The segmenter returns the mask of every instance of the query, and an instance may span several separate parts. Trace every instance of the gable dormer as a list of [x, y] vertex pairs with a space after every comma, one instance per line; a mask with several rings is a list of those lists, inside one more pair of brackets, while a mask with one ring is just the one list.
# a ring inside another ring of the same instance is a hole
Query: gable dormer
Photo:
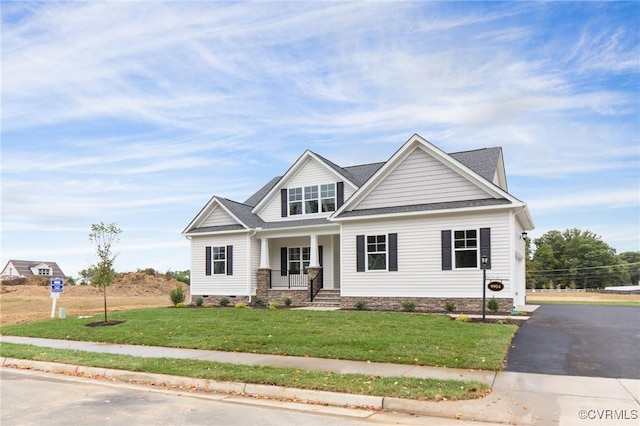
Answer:
[[35, 275], [44, 276], [53, 276], [53, 268], [49, 265], [45, 263], [40, 263], [38, 264], [30, 267], [31, 272]]
[[265, 222], [271, 222], [328, 217], [336, 211], [358, 188], [352, 181], [350, 173], [311, 151], [307, 150], [280, 179], [253, 209], [252, 212], [257, 215]]

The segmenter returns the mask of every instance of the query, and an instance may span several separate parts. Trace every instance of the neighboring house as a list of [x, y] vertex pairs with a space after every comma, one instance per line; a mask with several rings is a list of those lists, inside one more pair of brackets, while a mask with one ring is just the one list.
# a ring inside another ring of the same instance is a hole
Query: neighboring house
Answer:
[[24, 278], [35, 275], [37, 276], [66, 278], [66, 276], [55, 262], [34, 261], [16, 260], [9, 260], [0, 274], [3, 278], [11, 277]]
[[273, 179], [242, 203], [214, 195], [183, 232], [191, 244], [191, 295], [217, 301], [225, 297], [237, 301], [260, 297], [264, 302], [273, 301], [281, 305], [288, 297], [296, 305], [310, 305], [331, 294], [336, 305], [349, 309], [362, 300], [372, 309], [402, 310], [403, 302], [412, 301], [421, 311], [441, 311], [448, 300], [454, 301], [458, 310], [479, 311], [482, 305], [482, 280], [481, 257], [487, 257], [487, 282], [500, 281], [505, 288], [498, 292], [487, 291], [487, 298], [496, 296], [502, 311], [525, 303], [525, 233], [534, 227], [526, 204], [508, 193], [501, 147], [447, 154], [415, 134], [387, 162], [342, 167], [308, 150], [281, 176]]

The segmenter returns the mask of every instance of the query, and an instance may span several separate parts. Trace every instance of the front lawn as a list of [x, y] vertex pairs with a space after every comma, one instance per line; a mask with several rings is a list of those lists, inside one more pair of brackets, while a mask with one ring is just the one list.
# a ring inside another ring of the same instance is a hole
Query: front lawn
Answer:
[[269, 310], [222, 308], [158, 308], [115, 312], [109, 315], [109, 320], [125, 320], [121, 325], [102, 327], [86, 327], [87, 323], [94, 322], [101, 317], [79, 319], [73, 316], [63, 320], [55, 319], [33, 323], [1, 326], [0, 333], [8, 335], [131, 344], [315, 357], [447, 367], [497, 370], [501, 368], [512, 338], [517, 329], [515, 325], [499, 324], [465, 323], [451, 321], [448, 316], [410, 313], [397, 313], [354, 311], [331, 311]]

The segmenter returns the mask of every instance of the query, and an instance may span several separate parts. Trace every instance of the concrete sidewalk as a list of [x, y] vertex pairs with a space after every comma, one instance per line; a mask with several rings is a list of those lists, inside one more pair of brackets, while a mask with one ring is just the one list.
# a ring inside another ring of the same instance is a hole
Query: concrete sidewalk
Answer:
[[0, 342], [27, 344], [46, 347], [138, 356], [194, 359], [245, 365], [261, 365], [393, 377], [407, 377], [470, 380], [491, 384], [493, 391], [489, 396], [478, 400], [429, 402], [386, 397], [374, 397], [259, 385], [213, 381], [178, 377], [71, 366], [20, 360], [2, 359], [2, 366], [15, 364], [57, 372], [79, 372], [122, 380], [193, 387], [204, 390], [268, 396], [277, 399], [297, 399], [338, 406], [368, 406], [393, 411], [421, 413], [425, 415], [521, 425], [637, 425], [640, 421], [640, 380], [563, 376], [456, 369], [298, 357], [130, 345], [109, 344], [8, 336], [0, 336]]

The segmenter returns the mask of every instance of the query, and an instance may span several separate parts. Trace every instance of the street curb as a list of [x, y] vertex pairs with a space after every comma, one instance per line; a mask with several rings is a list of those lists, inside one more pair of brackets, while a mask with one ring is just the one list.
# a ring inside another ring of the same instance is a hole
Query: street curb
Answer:
[[372, 396], [303, 389], [259, 384], [220, 381], [151, 373], [82, 366], [67, 364], [11, 358], [2, 358], [2, 368], [13, 368], [30, 369], [60, 374], [77, 375], [98, 379], [103, 378], [125, 382], [161, 386], [182, 387], [202, 391], [245, 396], [298, 402], [339, 407], [372, 409], [412, 413], [449, 418], [455, 418], [457, 414], [455, 407], [451, 406], [447, 407], [443, 406], [436, 410], [430, 405], [436, 402], [413, 400], [391, 397]]

